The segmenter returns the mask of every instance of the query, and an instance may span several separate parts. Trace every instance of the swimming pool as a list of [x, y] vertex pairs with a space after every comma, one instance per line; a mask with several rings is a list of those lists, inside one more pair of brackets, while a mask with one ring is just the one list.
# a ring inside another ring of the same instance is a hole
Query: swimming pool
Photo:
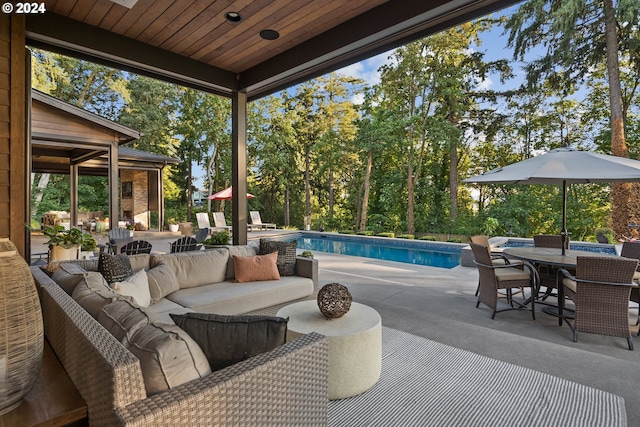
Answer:
[[301, 233], [296, 240], [298, 249], [332, 253], [414, 264], [445, 268], [452, 268], [460, 265], [461, 248], [465, 245], [459, 244], [438, 242], [418, 241], [406, 239], [395, 239], [348, 235], [317, 233]]

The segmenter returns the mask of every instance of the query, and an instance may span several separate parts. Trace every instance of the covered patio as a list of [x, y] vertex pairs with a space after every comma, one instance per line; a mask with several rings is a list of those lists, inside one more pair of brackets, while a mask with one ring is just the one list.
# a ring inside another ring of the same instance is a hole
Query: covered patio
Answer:
[[[27, 169], [23, 148], [27, 131], [21, 125], [28, 98], [29, 78], [25, 45], [42, 48], [228, 97], [232, 100], [233, 185], [239, 195], [246, 193], [246, 106], [248, 102], [445, 29], [516, 3], [512, 0], [415, 2], [411, 0], [391, 1], [340, 0], [304, 3], [284, 1], [228, 2], [192, 2], [186, 7], [180, 2], [99, 0], [91, 3], [69, 0], [45, 1], [46, 13], [26, 15], [3, 15], [2, 26], [8, 43], [2, 54], [12, 65], [8, 71], [11, 78], [0, 88], [8, 92], [2, 103], [10, 108], [3, 115], [3, 122], [14, 123], [1, 151], [11, 152], [11, 162], [5, 169], [21, 177]], [[29, 246], [22, 225], [28, 209], [24, 183], [9, 180], [0, 182], [8, 196], [1, 200], [13, 214], [0, 218], [0, 235], [9, 236], [23, 254]], [[242, 230], [233, 237], [235, 244], [246, 243], [247, 203], [243, 197], [233, 197], [233, 229]]]

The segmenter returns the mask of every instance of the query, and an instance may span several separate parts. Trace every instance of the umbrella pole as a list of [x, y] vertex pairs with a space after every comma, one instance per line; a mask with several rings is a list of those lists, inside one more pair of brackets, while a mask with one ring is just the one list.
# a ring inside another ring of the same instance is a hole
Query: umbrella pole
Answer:
[[561, 231], [562, 253], [563, 257], [565, 255], [565, 251], [568, 234], [566, 227], [566, 191], [567, 185], [566, 180], [562, 180], [562, 227]]

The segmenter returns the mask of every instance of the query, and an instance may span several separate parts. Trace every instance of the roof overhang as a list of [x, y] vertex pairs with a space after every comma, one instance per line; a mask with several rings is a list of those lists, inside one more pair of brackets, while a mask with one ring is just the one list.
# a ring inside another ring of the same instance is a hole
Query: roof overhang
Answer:
[[[517, 3], [513, 0], [439, 0], [433, 1], [395, 0], [385, 2], [335, 25], [318, 32], [301, 42], [293, 42], [280, 52], [238, 72], [219, 66], [213, 60], [206, 62], [173, 52], [116, 32], [86, 22], [99, 22], [100, 16], [93, 16], [91, 21], [85, 17], [85, 21], [50, 12], [26, 16], [26, 37], [29, 45], [77, 57], [116, 68], [187, 86], [228, 97], [235, 91], [246, 92], [250, 101], [324, 74], [445, 29]], [[297, 13], [317, 12], [318, 2], [306, 2]], [[55, 4], [68, 3], [70, 10], [76, 1], [59, 0]], [[273, 19], [278, 19], [277, 11], [272, 11]], [[236, 55], [245, 55], [241, 50]], [[138, 23], [133, 21], [132, 28]]]

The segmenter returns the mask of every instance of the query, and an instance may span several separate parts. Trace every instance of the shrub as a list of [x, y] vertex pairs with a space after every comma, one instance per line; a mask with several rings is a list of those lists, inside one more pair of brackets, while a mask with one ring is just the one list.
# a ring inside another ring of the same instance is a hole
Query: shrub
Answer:
[[338, 232], [341, 234], [355, 234], [355, 231], [353, 230], [339, 230]]
[[422, 236], [417, 240], [431, 241], [435, 241], [437, 240], [434, 236], [424, 235], [426, 236]]
[[227, 245], [229, 242], [230, 234], [227, 230], [223, 230], [213, 234], [202, 242], [205, 245]]
[[395, 236], [396, 235], [392, 232], [380, 232], [382, 233], [377, 233], [376, 236], [381, 237], [394, 238]]
[[462, 243], [462, 240], [459, 238], [450, 238], [452, 239], [448, 239], [447, 242], [456, 243]]
[[413, 239], [416, 237], [412, 234], [400, 234], [396, 236], [397, 238], [406, 239]]
[[373, 236], [375, 234], [374, 231], [370, 230], [364, 230], [362, 231], [358, 231], [354, 234], [368, 236]]
[[314, 257], [312, 252], [308, 250], [304, 250], [300, 255], [300, 257], [309, 258], [313, 259]]

